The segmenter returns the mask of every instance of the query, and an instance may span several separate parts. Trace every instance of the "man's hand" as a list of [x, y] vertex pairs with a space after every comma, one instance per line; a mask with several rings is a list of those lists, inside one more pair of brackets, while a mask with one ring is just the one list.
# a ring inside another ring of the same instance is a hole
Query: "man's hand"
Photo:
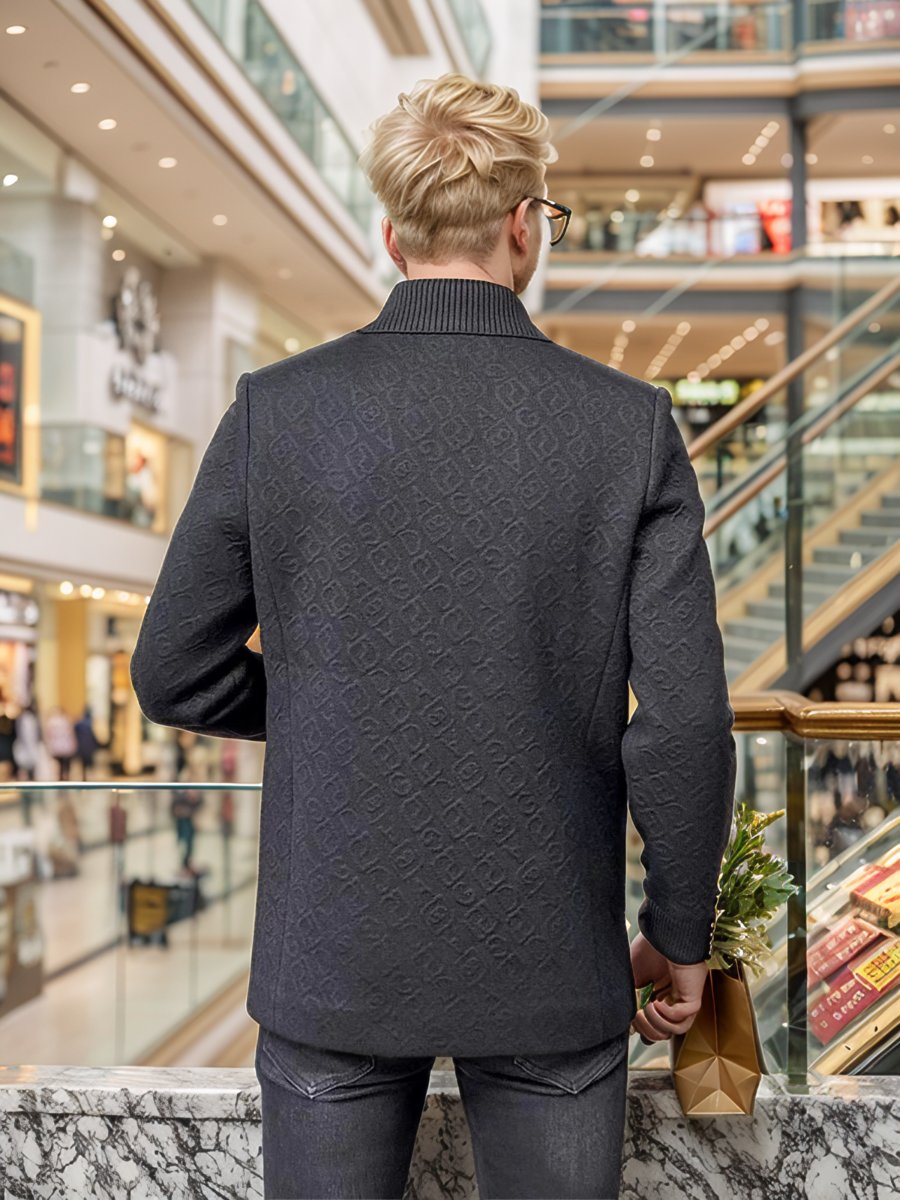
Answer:
[[694, 964], [677, 964], [667, 959], [639, 932], [631, 942], [631, 963], [636, 988], [640, 988], [652, 982], [654, 986], [654, 996], [635, 1016], [631, 1028], [647, 1041], [663, 1041], [675, 1034], [686, 1033], [699, 1011], [708, 969], [705, 961]]

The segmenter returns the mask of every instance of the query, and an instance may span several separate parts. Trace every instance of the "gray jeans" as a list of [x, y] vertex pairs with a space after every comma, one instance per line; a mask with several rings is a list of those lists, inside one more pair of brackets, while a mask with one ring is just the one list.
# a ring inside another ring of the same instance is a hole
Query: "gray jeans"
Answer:
[[[324, 1200], [328, 1198], [378, 1200], [403, 1197], [434, 1057], [385, 1057], [337, 1051], [289, 1041], [271, 1031], [260, 1029], [254, 1063], [261, 1090], [264, 1196], [268, 1200]], [[619, 1193], [628, 1070], [628, 1029], [591, 1048], [563, 1053], [452, 1059], [470, 1133], [480, 1200], [570, 1199], [615, 1200]]]

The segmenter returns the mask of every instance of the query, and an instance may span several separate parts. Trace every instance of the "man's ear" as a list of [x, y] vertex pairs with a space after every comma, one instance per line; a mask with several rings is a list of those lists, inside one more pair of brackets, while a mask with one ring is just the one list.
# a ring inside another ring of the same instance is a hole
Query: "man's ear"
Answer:
[[396, 234], [391, 221], [389, 217], [385, 215], [382, 219], [382, 234], [385, 247], [392, 260], [401, 272], [406, 276], [407, 272], [406, 261], [397, 244]]

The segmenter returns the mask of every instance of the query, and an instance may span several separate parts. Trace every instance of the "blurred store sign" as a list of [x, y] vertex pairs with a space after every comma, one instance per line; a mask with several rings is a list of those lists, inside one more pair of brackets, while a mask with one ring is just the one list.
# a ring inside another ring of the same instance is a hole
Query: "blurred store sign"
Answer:
[[111, 389], [115, 399], [124, 399], [153, 413], [159, 412], [160, 403], [160, 384], [147, 376], [146, 365], [155, 351], [160, 328], [160, 321], [155, 293], [149, 280], [141, 279], [138, 269], [130, 265], [124, 272], [119, 291], [114, 300], [114, 309], [116, 326], [126, 358], [119, 358], [113, 365], [111, 373]]

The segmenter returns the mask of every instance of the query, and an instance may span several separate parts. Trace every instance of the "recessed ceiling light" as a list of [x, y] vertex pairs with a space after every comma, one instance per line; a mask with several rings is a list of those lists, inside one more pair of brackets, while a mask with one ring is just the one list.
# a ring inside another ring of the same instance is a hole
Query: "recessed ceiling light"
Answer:
[[756, 160], [756, 156], [750, 153], [745, 153], [742, 157], [742, 162], [746, 165], [753, 165]]
[[162, 168], [167, 169], [174, 168], [177, 164], [177, 159], [170, 156], [166, 156], [158, 159], [158, 165]]
[[780, 162], [783, 167], [787, 168], [793, 165], [793, 157], [791, 153], [786, 153], [781, 156]]
[[691, 324], [687, 321], [681, 321], [676, 328], [676, 332], [683, 337], [691, 330]]
[[75, 94], [82, 94], [88, 92], [90, 89], [90, 84], [86, 82], [75, 82], [70, 86], [70, 91]]
[[640, 161], [640, 165], [643, 167], [652, 167], [654, 164], [654, 159], [652, 155], [642, 155]]
[[654, 141], [660, 140], [662, 135], [661, 130], [657, 128], [648, 128], [646, 136], [647, 140]]
[[771, 346], [779, 344], [784, 341], [785, 335], [783, 331], [775, 330], [765, 336], [764, 341], [765, 344]]
[[891, 134], [895, 133], [896, 129], [895, 124], [891, 123], [885, 123], [883, 126], [883, 131], [887, 134]]
[[871, 165], [874, 161], [874, 156], [867, 154], [861, 157], [861, 162], [867, 165]]
[[80, 594], [85, 597], [89, 597], [93, 590], [90, 584], [82, 584], [79, 589]]
[[14, 25], [7, 26], [5, 32], [10, 35], [16, 35], [24, 33], [27, 27], [23, 25], [14, 24]]
[[74, 589], [74, 584], [70, 581], [66, 580], [61, 582], [59, 586], [60, 592], [65, 595], [69, 595], [73, 593]]
[[16, 174], [10, 173], [3, 176], [2, 182], [4, 187], [8, 187], [13, 185], [17, 182], [19, 177]]
[[105, 595], [105, 589], [101, 587], [94, 587], [91, 592], [92, 597], [96, 599], [102, 599]]
[[757, 329], [763, 331], [769, 327], [770, 323], [769, 319], [762, 317], [764, 318], [758, 318], [754, 323]]
[[123, 261], [126, 256], [126, 251], [122, 249], [118, 248], [112, 252], [112, 256], [113, 260], [118, 261]]
[[640, 192], [636, 189], [628, 189], [625, 193], [625, 199], [631, 203], [636, 203], [640, 198]]
[[812, 165], [816, 164], [818, 161], [818, 156], [814, 153], [807, 153], [805, 156], [805, 160], [807, 164]]
[[102, 226], [109, 228], [114, 228], [117, 224], [117, 218], [111, 214], [107, 214], [102, 219]]
[[636, 327], [635, 321], [630, 319], [625, 319], [622, 323], [621, 329], [626, 332], [632, 332]]
[[288, 353], [296, 353], [300, 348], [300, 341], [295, 337], [288, 337], [285, 341], [284, 345], [285, 349]]
[[223, 226], [227, 223], [228, 217], [224, 214], [215, 214], [212, 219], [213, 224], [219, 226]]
[[98, 127], [102, 130], [109, 130], [114, 129], [117, 125], [117, 121], [113, 118], [103, 118], [98, 123]]

